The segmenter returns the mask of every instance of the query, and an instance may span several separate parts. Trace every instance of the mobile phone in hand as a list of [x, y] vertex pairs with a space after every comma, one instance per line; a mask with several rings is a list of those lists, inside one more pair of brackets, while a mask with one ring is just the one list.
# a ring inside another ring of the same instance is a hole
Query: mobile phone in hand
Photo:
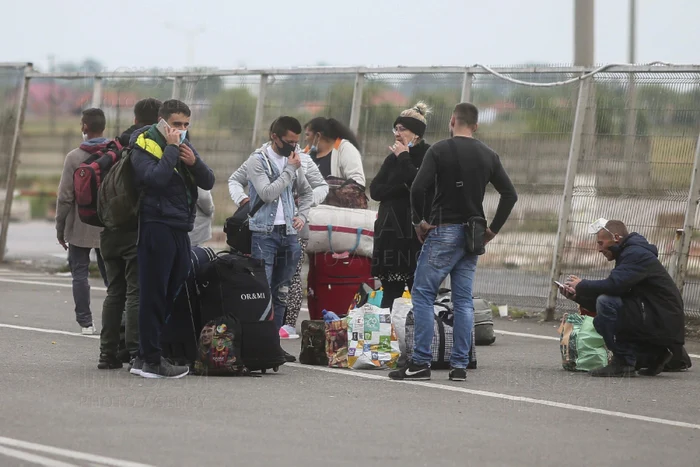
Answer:
[[564, 289], [565, 287], [565, 285], [555, 280], [553, 282], [560, 288]]

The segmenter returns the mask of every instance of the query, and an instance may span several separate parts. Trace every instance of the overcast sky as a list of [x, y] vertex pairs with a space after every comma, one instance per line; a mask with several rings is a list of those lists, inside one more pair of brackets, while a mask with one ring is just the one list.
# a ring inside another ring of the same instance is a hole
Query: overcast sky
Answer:
[[[56, 62], [79, 62], [88, 57], [98, 59], [111, 71], [157, 67], [178, 69], [190, 65], [224, 68], [310, 66], [323, 62], [330, 65], [364, 66], [425, 65], [514, 65], [528, 62], [564, 64], [573, 62], [573, 0], [297, 0], [190, 0], [186, 1], [86, 0], [7, 0], [2, 7], [2, 26], [3, 46], [0, 50], [0, 61], [32, 61], [45, 72], [48, 67], [48, 55], [54, 54]], [[637, 0], [637, 62], [664, 61], [678, 63], [698, 63], [700, 0]], [[628, 0], [596, 0], [595, 57], [597, 63], [627, 62]], [[190, 32], [201, 28], [201, 33]]]

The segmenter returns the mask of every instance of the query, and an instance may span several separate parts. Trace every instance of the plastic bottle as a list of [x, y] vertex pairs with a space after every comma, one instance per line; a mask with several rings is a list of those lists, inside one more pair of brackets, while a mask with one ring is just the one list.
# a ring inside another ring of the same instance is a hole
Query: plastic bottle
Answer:
[[330, 312], [324, 309], [322, 312], [323, 318], [325, 322], [339, 321], [340, 319], [334, 312], [330, 311]]

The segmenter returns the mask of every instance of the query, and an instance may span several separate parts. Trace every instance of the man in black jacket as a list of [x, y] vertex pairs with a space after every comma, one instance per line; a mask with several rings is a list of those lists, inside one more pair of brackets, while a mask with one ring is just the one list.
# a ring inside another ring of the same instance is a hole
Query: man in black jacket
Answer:
[[[130, 143], [133, 147], [131, 160], [137, 185], [142, 189], [139, 219], [138, 261], [140, 282], [139, 325], [140, 338], [141, 376], [148, 378], [180, 378], [188, 373], [188, 367], [173, 366], [161, 356], [160, 333], [165, 320], [172, 312], [176, 295], [188, 276], [190, 264], [190, 242], [188, 234], [193, 228], [198, 194], [197, 187], [211, 191], [215, 180], [212, 170], [206, 165], [186, 138], [191, 112], [186, 104], [175, 99], [163, 102], [159, 112], [159, 124], [137, 130], [131, 136]], [[137, 372], [139, 365], [135, 362], [133, 368]]]
[[[450, 123], [451, 138], [434, 144], [427, 152], [411, 187], [411, 203], [413, 222], [419, 240], [424, 243], [417, 264], [412, 292], [415, 336], [412, 360], [403, 368], [388, 374], [391, 379], [427, 380], [431, 377], [430, 365], [433, 356], [431, 350], [434, 328], [434, 304], [440, 285], [449, 274], [451, 279], [454, 308], [453, 348], [450, 360], [450, 381], [466, 381], [466, 369], [469, 359], [474, 315], [472, 289], [479, 254], [467, 245], [464, 223], [476, 217], [484, 218], [483, 201], [486, 187], [490, 182], [501, 196], [496, 213], [484, 237], [486, 243], [495, 237], [508, 218], [517, 200], [516, 192], [496, 153], [472, 136], [478, 125], [478, 109], [470, 103], [461, 103], [455, 107]], [[431, 210], [426, 211], [426, 194], [434, 184], [435, 191]], [[423, 212], [430, 212], [430, 219], [423, 219]]]
[[634, 376], [638, 358], [645, 355], [646, 368], [640, 369], [640, 375], [657, 376], [674, 356], [669, 348], [682, 350], [684, 342], [684, 308], [681, 294], [669, 274], [659, 260], [657, 248], [638, 233], [629, 233], [624, 223], [618, 220], [600, 219], [590, 227], [589, 233], [597, 235], [597, 250], [609, 261], [615, 261], [615, 267], [607, 278], [602, 280], [583, 280], [575, 276], [569, 276], [561, 293], [588, 309], [597, 311], [593, 326], [603, 338], [609, 350], [613, 352], [613, 361], [607, 366], [591, 371], [593, 377], [617, 377]]
[[[102, 327], [100, 337], [100, 353], [98, 369], [117, 369], [122, 367], [124, 362], [134, 362], [138, 355], [139, 343], [138, 313], [139, 307], [139, 281], [137, 257], [137, 231], [118, 231], [105, 228], [100, 234], [100, 251], [105, 264], [108, 286], [107, 295], [103, 303], [102, 316]], [[141, 128], [157, 123], [161, 101], [153, 98], [148, 98], [138, 101], [134, 108], [134, 124], [118, 137], [120, 144], [127, 148], [132, 133]], [[122, 321], [125, 327], [125, 348], [117, 353], [120, 341], [120, 330]]]

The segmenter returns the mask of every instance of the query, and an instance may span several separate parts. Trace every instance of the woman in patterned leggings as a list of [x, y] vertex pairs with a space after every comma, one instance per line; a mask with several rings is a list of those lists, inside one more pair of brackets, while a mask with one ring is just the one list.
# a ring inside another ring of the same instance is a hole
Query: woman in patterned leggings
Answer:
[[306, 257], [305, 252], [308, 243], [308, 239], [299, 238], [302, 253], [300, 260], [297, 266], [296, 272], [292, 280], [288, 296], [286, 313], [284, 319], [284, 325], [280, 330], [280, 339], [294, 339], [299, 337], [295, 330], [303, 299], [303, 293], [301, 275], [302, 268]]
[[[384, 161], [379, 171], [370, 185], [370, 196], [375, 200], [380, 202], [375, 228], [372, 274], [381, 280], [383, 288], [382, 308], [391, 308], [395, 299], [401, 297], [405, 287], [412, 288], [417, 259], [421, 246], [415, 234], [411, 219], [410, 187], [421, 165], [429, 146], [423, 138], [427, 125], [426, 116], [430, 109], [420, 101], [412, 108], [403, 111], [393, 124], [394, 144], [390, 147], [391, 152]], [[431, 203], [426, 203], [427, 210], [431, 209]]]

